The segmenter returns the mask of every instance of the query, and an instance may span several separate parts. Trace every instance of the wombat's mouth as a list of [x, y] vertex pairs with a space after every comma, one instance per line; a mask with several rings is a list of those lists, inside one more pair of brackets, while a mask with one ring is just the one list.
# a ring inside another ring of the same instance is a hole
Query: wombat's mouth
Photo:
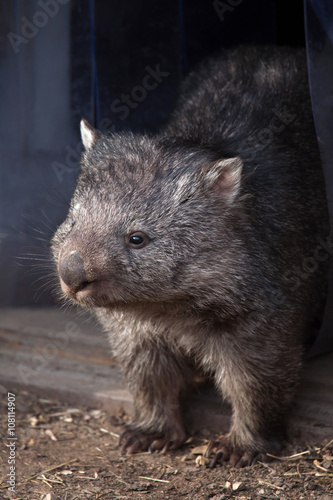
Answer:
[[84, 282], [80, 288], [70, 287], [60, 278], [60, 283], [62, 291], [66, 298], [78, 305], [85, 308], [107, 307], [112, 305], [114, 301], [106, 294], [99, 290], [100, 284], [96, 282]]
[[69, 287], [61, 278], [60, 280], [61, 288], [64, 294], [68, 297], [74, 300], [79, 300], [88, 298], [92, 296], [94, 291], [95, 286], [94, 282], [87, 282], [89, 281], [84, 282], [78, 287], [79, 286], [75, 286]]

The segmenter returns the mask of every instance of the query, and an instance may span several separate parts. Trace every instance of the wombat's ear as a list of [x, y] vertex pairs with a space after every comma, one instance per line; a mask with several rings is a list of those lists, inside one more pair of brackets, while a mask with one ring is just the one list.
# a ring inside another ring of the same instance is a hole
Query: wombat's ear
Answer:
[[82, 143], [83, 143], [85, 150], [90, 150], [94, 144], [97, 138], [98, 132], [84, 119], [82, 119], [80, 123], [80, 127]]
[[229, 203], [233, 202], [239, 191], [241, 183], [241, 174], [243, 166], [242, 158], [238, 157], [219, 160], [204, 167], [201, 172], [204, 177], [206, 185], [215, 192], [219, 194]]

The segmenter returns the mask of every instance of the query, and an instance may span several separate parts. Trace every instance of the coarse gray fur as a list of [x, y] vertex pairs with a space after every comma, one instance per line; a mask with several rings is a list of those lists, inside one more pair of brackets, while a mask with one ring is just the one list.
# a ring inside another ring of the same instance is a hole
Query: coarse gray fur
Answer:
[[164, 130], [153, 136], [124, 133], [103, 135], [82, 121], [81, 128], [85, 151], [82, 156], [82, 166], [67, 218], [52, 238], [52, 251], [64, 296], [95, 313], [109, 335], [112, 350], [125, 374], [135, 402], [135, 417], [121, 438], [122, 449], [132, 453], [136, 450], [177, 448], [185, 439], [178, 396], [192, 383], [194, 366], [213, 379], [233, 411], [230, 433], [214, 446], [217, 452], [211, 464], [221, 461], [240, 466], [252, 463], [265, 453], [277, 453], [280, 448], [286, 414], [298, 384], [305, 342], [309, 338], [312, 324], [320, 317], [326, 294], [328, 260], [318, 258], [310, 271], [304, 272], [304, 264], [315, 257], [319, 238], [326, 239], [328, 234], [328, 218], [324, 185], [312, 119], [304, 52], [278, 48], [241, 47], [223, 52], [188, 76], [177, 106]]

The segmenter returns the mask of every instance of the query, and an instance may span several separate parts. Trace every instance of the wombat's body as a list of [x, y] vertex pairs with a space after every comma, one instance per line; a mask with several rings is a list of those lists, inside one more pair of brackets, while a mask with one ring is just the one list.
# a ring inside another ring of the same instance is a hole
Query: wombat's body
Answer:
[[320, 315], [325, 297], [327, 259], [317, 258], [318, 238], [327, 238], [327, 212], [324, 186], [312, 120], [304, 55], [280, 49], [241, 48], [224, 53], [188, 78], [176, 111], [166, 128], [159, 135], [152, 137], [124, 133], [104, 136], [82, 122], [82, 137], [86, 149], [82, 159], [82, 167], [68, 217], [55, 234], [52, 247], [64, 294], [75, 302], [94, 311], [109, 334], [112, 349], [125, 373], [135, 401], [136, 415], [121, 439], [123, 449], [133, 452], [140, 449], [178, 447], [185, 439], [178, 396], [192, 380], [191, 366], [195, 366], [212, 378], [233, 409], [231, 431], [216, 447], [218, 452], [213, 462], [220, 459], [233, 464], [246, 465], [265, 452], [276, 453], [279, 448], [284, 417], [295, 393], [300, 371], [304, 344], [312, 323]]

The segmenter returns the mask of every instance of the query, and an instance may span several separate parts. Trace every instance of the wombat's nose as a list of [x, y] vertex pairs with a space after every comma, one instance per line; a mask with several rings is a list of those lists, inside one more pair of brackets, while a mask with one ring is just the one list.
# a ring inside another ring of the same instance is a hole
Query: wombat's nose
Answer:
[[63, 258], [59, 265], [59, 274], [64, 283], [69, 287], [71, 291], [76, 292], [83, 289], [89, 283], [87, 279], [83, 260], [79, 251], [73, 251]]

